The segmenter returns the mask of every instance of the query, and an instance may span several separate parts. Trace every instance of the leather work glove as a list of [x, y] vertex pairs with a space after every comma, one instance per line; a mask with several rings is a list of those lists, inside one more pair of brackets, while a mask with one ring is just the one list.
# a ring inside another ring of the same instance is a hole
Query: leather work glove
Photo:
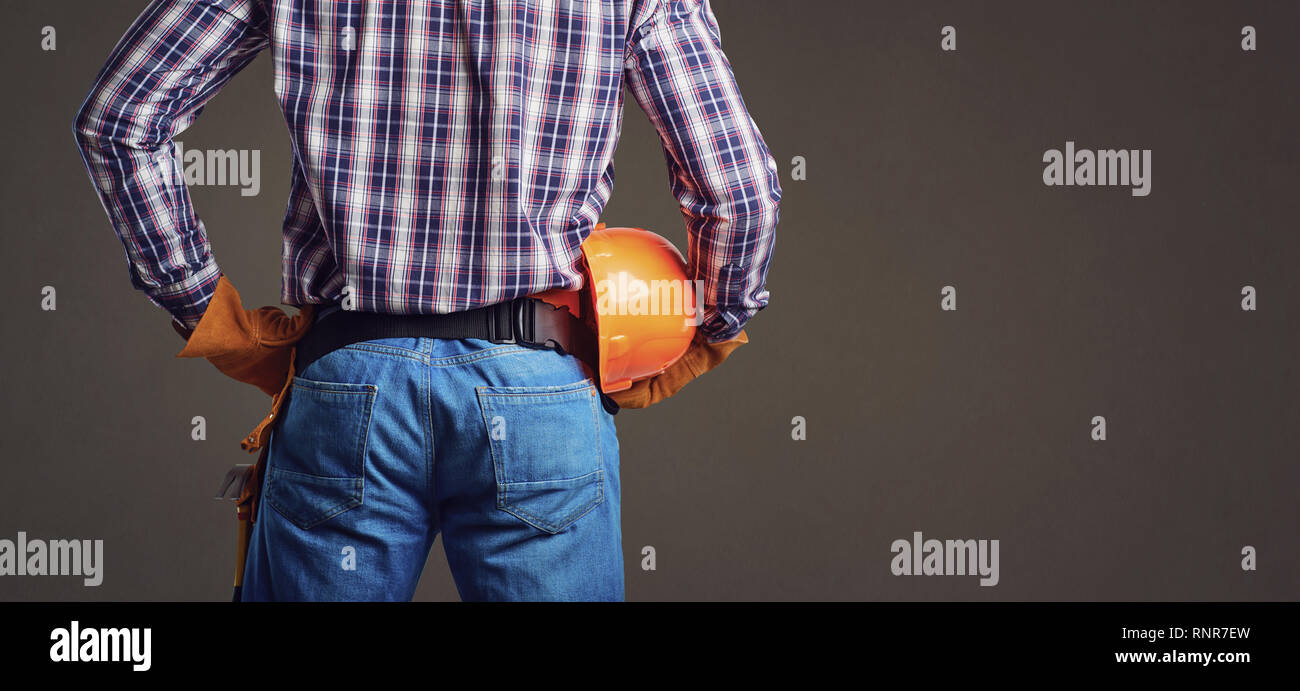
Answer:
[[735, 349], [749, 342], [746, 334], [743, 330], [733, 339], [717, 343], [709, 343], [699, 331], [684, 355], [664, 372], [654, 377], [636, 382], [628, 390], [607, 394], [622, 408], [644, 408], [674, 395], [691, 381], [722, 363]]
[[[199, 323], [187, 340], [187, 345], [176, 357], [205, 357], [224, 374], [238, 381], [254, 385], [271, 397], [277, 397], [285, 388], [291, 365], [292, 347], [306, 332], [312, 323], [313, 305], [304, 305], [296, 316], [290, 317], [278, 307], [268, 306], [253, 310], [243, 309], [239, 294], [223, 273]], [[173, 322], [173, 327], [183, 336], [187, 336], [184, 330]]]

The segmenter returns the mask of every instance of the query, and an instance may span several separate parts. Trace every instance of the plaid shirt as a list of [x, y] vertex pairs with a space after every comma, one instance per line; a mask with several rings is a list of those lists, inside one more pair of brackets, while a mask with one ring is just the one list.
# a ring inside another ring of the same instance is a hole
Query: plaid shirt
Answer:
[[224, 84], [269, 46], [274, 64], [274, 89], [293, 143], [291, 191], [283, 226], [283, 302], [293, 305], [339, 302], [346, 286], [359, 312], [444, 313], [474, 308], [549, 289], [581, 287], [580, 247], [611, 195], [625, 84], [661, 135], [671, 185], [688, 225], [690, 271], [705, 285], [704, 333], [713, 341], [730, 338], [769, 300], [765, 285], [781, 195], [775, 163], [741, 99], [708, 0], [608, 0], [536, 2], [529, 0], [153, 0], [115, 48], [77, 115], [73, 126], [86, 165], [127, 254], [131, 282], [187, 327], [198, 324], [220, 274], [176, 161], [173, 142]]

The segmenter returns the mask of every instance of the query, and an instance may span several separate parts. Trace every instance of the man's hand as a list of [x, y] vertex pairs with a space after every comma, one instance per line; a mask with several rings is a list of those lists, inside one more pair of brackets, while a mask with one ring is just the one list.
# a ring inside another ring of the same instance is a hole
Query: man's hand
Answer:
[[644, 408], [672, 396], [682, 389], [686, 384], [725, 361], [732, 351], [749, 341], [743, 329], [733, 340], [710, 344], [699, 331], [685, 354], [664, 372], [652, 378], [637, 382], [629, 389], [607, 395], [623, 408]]
[[187, 344], [177, 357], [205, 357], [224, 374], [239, 381], [253, 385], [274, 397], [283, 390], [287, 379], [292, 344], [299, 340], [312, 323], [313, 308], [310, 304], [302, 308], [297, 316], [290, 317], [278, 307], [263, 307], [256, 310], [243, 310], [239, 294], [226, 276], [222, 275], [213, 296], [196, 328], [189, 335], [173, 320], [173, 328], [187, 339]]

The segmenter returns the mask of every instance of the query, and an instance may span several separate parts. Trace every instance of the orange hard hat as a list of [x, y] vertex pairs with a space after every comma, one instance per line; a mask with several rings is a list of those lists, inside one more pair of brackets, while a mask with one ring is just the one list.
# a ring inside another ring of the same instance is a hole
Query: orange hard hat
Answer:
[[602, 391], [611, 393], [628, 389], [633, 383], [662, 373], [685, 353], [691, 343], [702, 315], [695, 283], [688, 278], [686, 262], [671, 242], [653, 232], [637, 228], [608, 228], [599, 223], [581, 246], [586, 263], [585, 316], [595, 333], [598, 371]]

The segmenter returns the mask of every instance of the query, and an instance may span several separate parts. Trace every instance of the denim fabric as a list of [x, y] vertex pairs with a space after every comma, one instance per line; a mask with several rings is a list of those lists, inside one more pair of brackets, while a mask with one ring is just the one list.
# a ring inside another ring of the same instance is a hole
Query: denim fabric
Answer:
[[624, 590], [621, 538], [618, 445], [613, 417], [604, 410], [596, 387], [576, 358], [554, 352], [472, 339], [389, 338], [350, 345], [320, 358], [299, 374], [272, 437], [262, 495], [245, 572], [243, 600], [410, 600], [430, 549], [439, 531], [458, 591], [463, 600], [623, 600]]

